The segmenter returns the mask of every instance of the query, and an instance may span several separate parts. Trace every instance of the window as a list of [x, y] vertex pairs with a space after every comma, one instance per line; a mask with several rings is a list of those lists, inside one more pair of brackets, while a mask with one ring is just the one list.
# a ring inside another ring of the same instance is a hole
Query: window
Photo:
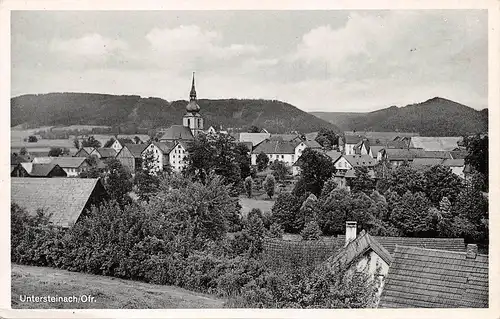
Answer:
[[284, 159], [284, 155], [281, 155], [281, 158]]
[[188, 117], [187, 122], [189, 128], [190, 126], [190, 120]]

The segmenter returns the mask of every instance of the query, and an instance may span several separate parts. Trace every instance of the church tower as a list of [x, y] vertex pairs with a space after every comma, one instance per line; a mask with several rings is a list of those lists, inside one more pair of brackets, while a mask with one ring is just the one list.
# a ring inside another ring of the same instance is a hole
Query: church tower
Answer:
[[201, 132], [203, 132], [203, 119], [199, 113], [200, 108], [196, 101], [197, 97], [196, 98], [195, 82], [194, 73], [193, 71], [192, 85], [190, 93], [190, 100], [186, 107], [187, 112], [183, 118], [183, 126], [190, 128], [194, 136], [196, 136]]

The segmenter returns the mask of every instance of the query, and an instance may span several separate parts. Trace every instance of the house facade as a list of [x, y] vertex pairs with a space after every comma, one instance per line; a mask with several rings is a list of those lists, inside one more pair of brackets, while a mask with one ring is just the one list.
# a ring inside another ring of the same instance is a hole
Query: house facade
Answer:
[[308, 147], [305, 143], [301, 141], [293, 141], [271, 140], [265, 140], [256, 146], [253, 150], [251, 154], [251, 165], [257, 165], [257, 157], [261, 152], [267, 155], [270, 163], [276, 161], [281, 161], [290, 167], [292, 167], [296, 161], [302, 154], [302, 152]]
[[164, 171], [168, 165], [171, 165], [170, 160], [170, 154], [177, 144], [178, 143], [172, 142], [152, 142], [147, 146], [141, 154], [144, 162], [145, 157], [152, 153], [154, 161], [154, 170], [157, 172]]
[[122, 165], [126, 168], [133, 174], [142, 168], [142, 153], [148, 145], [144, 144], [125, 144], [118, 154], [117, 153], [116, 159], [119, 160]]
[[86, 157], [37, 157], [33, 159], [33, 163], [56, 164], [62, 168], [66, 173], [68, 177], [78, 177], [81, 172], [88, 170], [90, 166], [87, 161]]
[[175, 146], [170, 152], [168, 156], [169, 156], [169, 161], [171, 168], [172, 166], [173, 171], [180, 172], [183, 170], [186, 165], [185, 158], [186, 160], [187, 152], [187, 144], [184, 142], [177, 142]]

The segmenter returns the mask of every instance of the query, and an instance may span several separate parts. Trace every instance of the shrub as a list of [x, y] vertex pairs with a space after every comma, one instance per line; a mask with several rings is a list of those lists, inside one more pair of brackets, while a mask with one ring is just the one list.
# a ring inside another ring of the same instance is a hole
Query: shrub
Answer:
[[248, 198], [250, 198], [252, 197], [252, 193], [253, 181], [251, 176], [249, 176], [245, 178], [244, 183], [244, 187], [247, 194]]
[[320, 239], [321, 234], [322, 234], [320, 229], [316, 221], [310, 221], [310, 222], [306, 224], [304, 228], [301, 232], [302, 239], [305, 240], [316, 240]]
[[274, 194], [275, 193], [276, 181], [273, 175], [269, 174], [270, 175], [267, 175], [263, 185], [267, 195], [268, 195], [270, 199]]

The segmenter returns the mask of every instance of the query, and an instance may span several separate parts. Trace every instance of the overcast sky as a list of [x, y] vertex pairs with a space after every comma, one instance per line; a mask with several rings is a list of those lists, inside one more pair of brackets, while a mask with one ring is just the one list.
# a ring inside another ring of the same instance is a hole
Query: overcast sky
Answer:
[[188, 99], [192, 71], [196, 71], [198, 98], [260, 98], [286, 101], [306, 111], [370, 111], [393, 105], [402, 106], [440, 96], [480, 109], [487, 107], [487, 12], [476, 10], [374, 11], [120, 11], [109, 12], [87, 11], [12, 11], [12, 96], [30, 93], [65, 92], [91, 92], [162, 97], [167, 100]]

